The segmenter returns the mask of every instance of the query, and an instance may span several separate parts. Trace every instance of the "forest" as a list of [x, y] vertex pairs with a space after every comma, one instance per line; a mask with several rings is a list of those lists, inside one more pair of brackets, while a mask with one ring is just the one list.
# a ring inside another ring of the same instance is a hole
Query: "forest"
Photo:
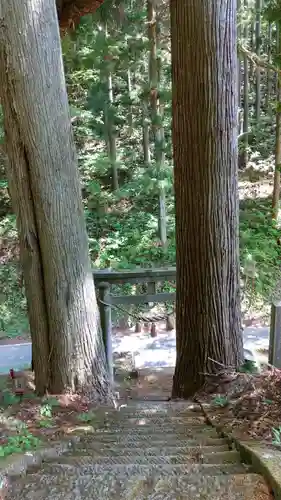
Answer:
[[281, 223], [280, 214], [281, 164], [281, 0], [8, 0], [0, 0], [0, 500], [120, 498], [131, 500], [248, 498], [281, 499], [280, 463], [281, 433]]
[[[281, 148], [280, 7], [276, 1], [241, 0], [237, 9], [237, 65], [231, 61], [227, 70], [232, 76], [235, 69], [237, 103], [233, 102], [226, 86], [233, 86], [222, 66], [206, 78], [204, 66], [196, 66], [198, 48], [183, 57], [178, 45], [184, 46], [185, 28], [178, 35], [179, 41], [173, 45], [173, 32], [180, 16], [166, 1], [153, 2], [140, 0], [106, 1], [94, 12], [81, 17], [73, 29], [61, 33], [61, 44], [68, 99], [79, 169], [79, 179], [92, 269], [128, 270], [138, 268], [158, 268], [177, 265], [177, 269], [186, 269], [185, 279], [177, 280], [177, 327], [183, 327], [185, 308], [192, 311], [189, 327], [194, 331], [211, 328], [205, 318], [199, 318], [201, 309], [213, 321], [211, 310], [217, 308], [222, 289], [231, 295], [223, 307], [229, 310], [241, 284], [242, 324], [254, 317], [268, 319], [272, 300], [278, 293], [280, 274], [279, 208]], [[38, 325], [31, 320], [27, 302], [34, 304], [36, 286], [33, 274], [33, 290], [27, 298], [28, 279], [20, 253], [25, 243], [19, 240], [15, 209], [11, 202], [13, 182], [26, 174], [5, 171], [6, 152], [15, 165], [22, 155], [32, 155], [24, 146], [22, 154], [6, 147], [6, 141], [25, 143], [12, 126], [12, 107], [5, 124], [1, 113], [0, 190], [0, 328], [2, 337], [30, 337], [30, 320], [37, 333], [36, 349], [48, 350], [40, 345]], [[71, 146], [60, 151], [67, 135], [59, 137], [58, 114], [64, 107], [53, 100], [60, 91], [59, 84], [48, 80], [47, 67], [39, 68], [42, 61], [30, 61], [30, 67], [42, 74], [54, 89], [46, 114], [40, 119], [50, 121], [50, 134], [56, 135], [56, 160], [59, 165], [59, 153], [69, 165], [72, 160]], [[55, 268], [47, 279], [50, 295], [56, 280], [68, 279], [61, 262], [57, 271], [51, 261], [59, 258], [57, 243], [48, 247], [52, 229], [47, 228], [48, 210], [38, 197], [37, 204], [42, 214], [45, 252], [44, 268]], [[34, 108], [25, 115], [19, 130], [26, 135], [28, 144], [44, 141], [45, 166], [49, 160], [47, 152], [50, 136], [41, 139], [40, 125], [31, 133], [28, 128], [39, 108], [33, 103]], [[53, 169], [44, 180], [53, 203], [65, 184]], [[75, 233], [67, 235], [65, 263], [79, 257], [79, 227]], [[231, 276], [228, 266], [235, 268], [237, 227], [235, 194], [237, 181], [239, 190], [239, 229], [240, 269]], [[228, 319], [217, 319], [224, 335], [232, 328], [238, 332], [241, 318], [238, 310]], [[216, 124], [217, 132], [223, 125], [229, 129], [221, 144], [210, 124]], [[235, 38], [229, 25], [225, 30], [230, 55]], [[219, 109], [210, 116], [210, 102], [219, 103], [222, 98], [226, 104], [224, 110]], [[186, 91], [181, 86], [180, 65], [187, 70]], [[27, 204], [19, 209], [22, 227], [29, 212]], [[218, 39], [208, 33], [209, 38], [223, 59], [224, 47], [217, 47]], [[218, 272], [225, 254], [229, 255], [225, 268], [226, 277]], [[38, 84], [26, 98], [26, 102], [42, 92]], [[121, 292], [128, 295], [135, 293], [135, 286], [124, 285]], [[202, 305], [202, 296], [214, 295], [213, 304]], [[215, 346], [213, 352], [221, 359], [230, 359], [233, 355], [216, 351]], [[204, 35], [194, 28], [192, 35], [205, 43]], [[17, 93], [13, 97], [22, 112], [27, 104], [19, 103]], [[74, 197], [66, 209], [70, 215], [76, 202]], [[166, 291], [175, 290], [173, 283], [165, 282]], [[50, 57], [49, 62], [59, 72], [59, 64]], [[196, 83], [204, 81], [205, 89], [196, 90]], [[191, 289], [198, 289], [198, 296], [192, 301]], [[114, 311], [114, 321], [118, 324], [121, 315]], [[52, 316], [61, 315], [56, 304]], [[8, 92], [0, 103], [10, 102]], [[238, 161], [234, 149], [238, 139]], [[74, 224], [70, 216], [65, 228]], [[2, 86], [8, 88], [9, 82], [2, 80]], [[55, 366], [59, 355], [53, 352]], [[23, 191], [19, 196], [23, 199], [28, 195]], [[15, 92], [25, 92], [24, 85]], [[220, 74], [225, 80], [220, 87]], [[67, 127], [61, 122], [65, 135]], [[203, 269], [207, 278], [202, 281]], [[70, 167], [67, 175], [74, 175]], [[210, 240], [213, 254], [210, 258]], [[50, 360], [50, 352], [44, 356]]]

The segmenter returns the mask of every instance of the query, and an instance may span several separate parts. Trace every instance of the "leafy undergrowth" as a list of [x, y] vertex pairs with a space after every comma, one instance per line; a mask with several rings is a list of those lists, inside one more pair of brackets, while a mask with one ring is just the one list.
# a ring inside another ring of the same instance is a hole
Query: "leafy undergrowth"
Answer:
[[93, 406], [89, 404], [88, 400], [77, 395], [73, 395], [55, 396], [43, 398], [39, 398], [31, 391], [26, 393], [21, 401], [8, 390], [5, 383], [8, 377], [1, 376], [1, 382], [2, 388], [1, 392], [0, 421], [0, 459], [15, 453], [19, 453], [33, 450], [47, 443], [63, 440], [78, 431], [83, 431], [85, 424], [98, 422]]
[[229, 374], [229, 382], [220, 387], [218, 392], [210, 394], [206, 392], [199, 395], [199, 400], [210, 403], [210, 409], [208, 413], [214, 422], [219, 425], [232, 430], [237, 437], [246, 439], [250, 437], [260, 441], [264, 441], [281, 448], [281, 369], [271, 368], [265, 370], [260, 373], [237, 373]]
[[[21, 401], [8, 390], [10, 380], [5, 376], [0, 376], [0, 394], [1, 398], [0, 413], [0, 467], [1, 459], [13, 454], [35, 450], [39, 447], [54, 442], [62, 441], [78, 433], [82, 433], [97, 428], [107, 426], [107, 408], [96, 407], [85, 398], [77, 395], [51, 396], [43, 399], [37, 397], [31, 389]], [[173, 371], [169, 367], [152, 371], [148, 369], [140, 371], [138, 379], [121, 378], [116, 387], [119, 393], [121, 405], [129, 399], [150, 400], [165, 400], [171, 394]], [[31, 373], [26, 371], [30, 388], [33, 382]]]

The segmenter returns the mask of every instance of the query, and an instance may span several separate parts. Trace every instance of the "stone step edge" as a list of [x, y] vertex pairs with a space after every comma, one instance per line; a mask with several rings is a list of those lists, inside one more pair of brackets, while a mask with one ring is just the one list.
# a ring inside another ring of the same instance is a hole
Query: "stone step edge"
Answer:
[[[117, 425], [113, 428], [114, 433], [119, 429], [126, 431], [131, 430], [134, 432], [141, 431], [146, 431], [150, 429], [154, 432], [160, 432], [163, 430], [167, 430], [172, 429], [171, 433], [172, 432], [177, 429], [181, 431], [198, 432], [206, 432], [211, 431], [216, 434], [216, 429], [210, 425], [203, 423], [196, 424], [182, 423], [174, 423], [176, 424], [167, 423], [164, 425], [154, 423], [149, 425], [135, 425], [124, 427]], [[100, 431], [109, 432], [112, 427], [105, 420], [105, 422], [95, 426], [95, 422], [89, 424], [86, 426], [90, 429], [92, 428], [95, 432]]]
[[132, 454], [134, 451], [136, 456], [140, 455], [157, 456], [160, 450], [168, 453], [161, 453], [161, 456], [170, 455], [180, 454], [188, 456], [192, 450], [196, 449], [205, 454], [218, 452], [221, 451], [232, 451], [232, 450], [227, 442], [222, 444], [205, 446], [201, 446], [195, 443], [193, 446], [178, 446], [180, 445], [172, 446], [150, 446], [145, 448], [141, 447], [126, 447], [122, 446], [122, 448], [105, 447], [101, 446], [84, 447], [80, 448], [78, 447], [72, 452], [75, 454], [81, 453], [81, 456], [89, 456], [90, 450], [102, 456], [111, 456], [109, 455], [101, 455], [101, 452], [107, 452], [109, 453], [114, 451], [120, 455], [120, 451], [122, 450], [122, 455], [134, 456]]
[[236, 448], [245, 464], [251, 466], [256, 474], [258, 474], [264, 478], [272, 492], [274, 500], [281, 500], [281, 472], [280, 468], [281, 458], [281, 450], [274, 450], [272, 446], [256, 442], [252, 439], [248, 441], [244, 441], [235, 436], [234, 432], [226, 427], [216, 424], [204, 408], [204, 413], [207, 421], [216, 431], [218, 435], [225, 439]]
[[[154, 464], [116, 464], [108, 465], [98, 464], [79, 466], [79, 476], [98, 474], [111, 472], [118, 473], [127, 473], [131, 475], [147, 474], [149, 475], [154, 474], [168, 473], [175, 474], [180, 473], [184, 474], [189, 473], [194, 473], [199, 474], [220, 476], [218, 475], [246, 474], [248, 471], [247, 467], [240, 463], [210, 464], [192, 463], [190, 464], [158, 464], [157, 466]], [[59, 476], [59, 471], [63, 470], [65, 474], [68, 472], [77, 471], [77, 465], [62, 464], [58, 463], [46, 463], [47, 470], [43, 468], [38, 473], [51, 476]]]
[[163, 446], [179, 446], [179, 444], [183, 442], [183, 446], [199, 446], [203, 445], [207, 446], [211, 446], [218, 442], [216, 437], [206, 436], [198, 436], [196, 440], [192, 436], [171, 434], [169, 435], [163, 435], [163, 433], [155, 434], [139, 435], [135, 436], [131, 435], [126, 437], [123, 435], [110, 434], [104, 435], [97, 435], [94, 433], [89, 433], [86, 439], [80, 442], [87, 447], [91, 446], [96, 443], [101, 447], [104, 443], [105, 446], [112, 445], [127, 447], [134, 445], [137, 447], [150, 446], [148, 447]]
[[120, 410], [116, 410], [101, 412], [97, 411], [97, 412], [93, 411], [97, 416], [101, 416], [107, 415], [119, 417], [122, 416], [129, 418], [145, 418], [145, 417], [149, 418], [154, 416], [161, 418], [168, 418], [172, 417], [177, 418], [194, 417], [192, 418], [200, 417], [204, 417], [202, 411], [186, 410], [169, 409], [155, 410], [147, 408], [142, 410], [138, 409], [139, 410], [133, 409], [129, 410], [122, 408]]
[[[189, 429], [181, 431], [174, 430], [164, 431], [158, 428], [154, 430], [153, 428], [148, 428], [140, 432], [136, 431], [128, 432], [125, 430], [114, 430], [107, 429], [103, 430], [101, 429], [87, 428], [83, 426], [82, 431], [89, 436], [95, 436], [97, 440], [102, 439], [112, 439], [125, 441], [130, 440], [146, 439], [150, 437], [153, 441], [153, 437], [156, 437], [156, 441], [159, 438], [164, 436], [166, 440], [169, 439], [191, 439], [196, 440], [211, 438], [216, 438], [217, 434], [214, 429], [203, 430], [195, 432], [196, 431], [192, 432], [192, 429]], [[79, 426], [76, 430], [79, 432]]]
[[[147, 417], [145, 422], [141, 422], [143, 419], [142, 418], [138, 419], [134, 422], [126, 421], [125, 419], [115, 420], [104, 420], [104, 422], [100, 422], [101, 427], [106, 426], [106, 428], [118, 428], [126, 430], [134, 429], [145, 429], [151, 427], [155, 427], [163, 429], [176, 428], [190, 428], [188, 429], [195, 428], [208, 427], [205, 422], [195, 422], [191, 420], [181, 419], [177, 422], [175, 420], [169, 419], [165, 420], [161, 419], [158, 420], [151, 417]], [[95, 421], [93, 421], [93, 425], [95, 425]]]
[[204, 448], [207, 453], [207, 448], [227, 446], [230, 450], [233, 449], [228, 441], [219, 439], [214, 442], [207, 441], [183, 440], [177, 440], [173, 439], [171, 440], [152, 440], [146, 441], [142, 440], [126, 441], [105, 441], [103, 440], [99, 441], [95, 440], [91, 441], [80, 441], [79, 443], [75, 443], [71, 448], [74, 454], [84, 450], [86, 452], [91, 453], [91, 450], [95, 451], [96, 450], [108, 451], [113, 450], [120, 452], [125, 449], [129, 451], [135, 449], [140, 450], [149, 449], [156, 450], [169, 448], [170, 450], [184, 449], [187, 453], [190, 448]]
[[[99, 455], [84, 455], [80, 457], [82, 466], [84, 465], [88, 458], [90, 463], [85, 465], [111, 465], [108, 463], [111, 459], [113, 461], [112, 465], [147, 465], [158, 466], [157, 462], [159, 459], [159, 465], [165, 464], [165, 460], [169, 462], [165, 465], [180, 465], [200, 464], [204, 465], [206, 464], [219, 465], [241, 463], [239, 451], [222, 451], [203, 454], [195, 450], [193, 455], [178, 455], [174, 454], [168, 455], [147, 455], [144, 453], [140, 455], [105, 455], [107, 456]], [[70, 456], [66, 457], [61, 457], [59, 462], [56, 462], [57, 465], [65, 465], [74, 466], [74, 462], [78, 460], [79, 456], [75, 456], [73, 457]], [[55, 462], [51, 461], [45, 461], [45, 463], [51, 464]], [[178, 458], [181, 462], [175, 462]]]

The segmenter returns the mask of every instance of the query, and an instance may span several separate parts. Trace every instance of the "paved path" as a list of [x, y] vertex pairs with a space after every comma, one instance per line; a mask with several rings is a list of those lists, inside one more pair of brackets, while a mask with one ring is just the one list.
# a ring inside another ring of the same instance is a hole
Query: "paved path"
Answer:
[[[147, 334], [141, 334], [114, 338], [113, 345], [114, 350], [119, 351], [127, 351], [132, 350], [136, 352], [136, 365], [140, 368], [146, 368], [156, 366], [175, 366], [175, 332], [166, 332], [153, 339]], [[17, 344], [0, 346], [0, 373], [7, 373], [10, 368], [18, 369], [22, 369], [27, 366], [30, 366], [31, 360], [31, 343], [25, 343], [23, 344]], [[244, 346], [245, 354], [248, 358], [253, 349], [261, 347], [268, 348], [269, 327], [250, 327], [245, 329], [244, 334]]]

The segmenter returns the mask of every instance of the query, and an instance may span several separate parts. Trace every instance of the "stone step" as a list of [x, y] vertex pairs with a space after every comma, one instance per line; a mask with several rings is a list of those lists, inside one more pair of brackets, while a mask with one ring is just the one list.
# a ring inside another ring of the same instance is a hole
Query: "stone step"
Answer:
[[107, 408], [103, 408], [102, 411], [108, 413], [117, 413], [132, 416], [140, 416], [152, 414], [167, 415], [175, 414], [173, 415], [178, 416], [189, 414], [202, 414], [202, 408], [198, 405], [188, 405], [184, 403], [168, 403], [147, 401], [147, 402], [143, 404], [139, 404], [135, 402], [134, 404], [130, 403], [127, 405], [122, 405], [115, 409]]
[[109, 425], [103, 426], [102, 424], [99, 426], [97, 425], [93, 427], [93, 432], [96, 434], [122, 434], [123, 436], [135, 434], [142, 436], [146, 434], [152, 434], [156, 433], [171, 434], [171, 433], [183, 436], [189, 436], [203, 434], [207, 434], [217, 432], [211, 427], [207, 427], [204, 425], [200, 425], [196, 426], [192, 425], [185, 425], [181, 424], [177, 425], [173, 424], [161, 425], [159, 422], [159, 425], [154, 424], [154, 425], [125, 426], [119, 425]]
[[204, 434], [194, 435], [190, 438], [180, 435], [179, 437], [172, 433], [167, 434], [159, 433], [152, 435], [144, 435], [135, 437], [131, 435], [123, 436], [120, 438], [114, 434], [105, 434], [99, 435], [91, 433], [85, 436], [81, 436], [79, 442], [73, 446], [78, 448], [83, 447], [90, 448], [88, 447], [102, 448], [110, 447], [113, 445], [129, 448], [136, 447], [161, 447], [169, 446], [176, 447], [180, 446], [183, 447], [206, 446], [217, 446], [228, 443], [226, 439], [218, 437], [217, 433], [209, 435]]
[[118, 411], [111, 411], [105, 413], [108, 415], [119, 416], [122, 418], [132, 418], [159, 417], [163, 418], [176, 417], [180, 418], [183, 417], [204, 417], [202, 411], [192, 411], [188, 409], [175, 409], [169, 408], [160, 410], [158, 409], [154, 410], [153, 408], [149, 409], [149, 408], [142, 410], [134, 410], [133, 408], [129, 410], [127, 409], [122, 409]]
[[167, 417], [167, 416], [162, 417], [161, 415], [157, 417], [152, 415], [140, 417], [135, 417], [131, 418], [123, 415], [118, 418], [114, 417], [110, 417], [104, 420], [104, 422], [109, 428], [114, 427], [118, 427], [123, 429], [140, 427], [155, 426], [167, 427], [171, 426], [173, 427], [178, 426], [176, 427], [189, 426], [187, 427], [195, 426], [195, 427], [208, 425], [205, 421], [204, 417], [198, 416], [171, 416]]
[[125, 407], [118, 410], [114, 409], [106, 411], [100, 412], [98, 411], [93, 413], [100, 415], [105, 415], [111, 416], [132, 418], [159, 417], [165, 418], [174, 417], [178, 418], [185, 417], [204, 417], [203, 413], [200, 407], [193, 410], [189, 408], [178, 408], [180, 409], [170, 407], [162, 408], [154, 407], [141, 409], [133, 407]]
[[[114, 500], [122, 498], [137, 500], [158, 500], [193, 499], [223, 500], [227, 499], [246, 500], [257, 498], [257, 492], [265, 492], [269, 490], [261, 477], [255, 474], [234, 474], [230, 476], [226, 475], [181, 475], [159, 474], [155, 473], [150, 476], [126, 475], [100, 473], [102, 474], [90, 474], [82, 476], [77, 475], [60, 477], [45, 475], [39, 476], [29, 477], [29, 482], [14, 484], [11, 491], [4, 500], [33, 500], [37, 499], [52, 500], [62, 498], [69, 500], [86, 499], [93, 499]], [[266, 498], [265, 495], [258, 498]]]
[[240, 462], [240, 454], [236, 451], [213, 451], [208, 453], [202, 454], [200, 448], [190, 449], [190, 453], [185, 455], [147, 455], [144, 449], [142, 454], [127, 455], [123, 453], [104, 456], [98, 456], [97, 453], [77, 457], [71, 456], [64, 456], [60, 457], [59, 462], [56, 460], [59, 464], [65, 465], [76, 466], [77, 458], [81, 459], [83, 462], [83, 466], [100, 465], [108, 466], [131, 465], [151, 465], [155, 466], [162, 465], [185, 465], [197, 463], [206, 464], [234, 464]]
[[126, 410], [129, 411], [139, 411], [141, 412], [149, 410], [158, 411], [165, 411], [169, 410], [178, 411], [187, 411], [197, 410], [201, 411], [201, 408], [199, 404], [192, 402], [184, 401], [136, 401], [132, 401], [119, 405], [118, 411]]
[[126, 436], [113, 434], [95, 435], [95, 439], [91, 433], [88, 439], [83, 438], [80, 443], [86, 448], [93, 447], [108, 447], [112, 446], [124, 448], [136, 447], [137, 448], [176, 446], [210, 446], [226, 441], [221, 441], [221, 439], [216, 437], [217, 435], [212, 436], [200, 435], [195, 440], [194, 434], [190, 439], [186, 436], [180, 435], [176, 435], [173, 433], [164, 435], [162, 432], [157, 434], [146, 434], [141, 436], [139, 435], [133, 436], [135, 435]]
[[73, 457], [71, 463], [52, 462], [44, 463], [41, 470], [41, 474], [46, 474], [61, 477], [65, 475], [72, 478], [79, 471], [80, 476], [91, 474], [98, 474], [107, 473], [108, 475], [115, 474], [122, 474], [129, 478], [133, 475], [151, 476], [159, 474], [163, 476], [168, 475], [197, 474], [202, 475], [235, 474], [244, 473], [248, 470], [243, 464], [239, 463], [204, 464], [191, 462], [183, 464], [157, 463], [157, 465], [149, 463], [145, 464], [127, 463], [95, 463], [93, 459], [90, 462], [88, 457]]
[[145, 426], [125, 427], [119, 426], [97, 426], [93, 427], [93, 431], [95, 435], [111, 435], [124, 436], [124, 437], [133, 435], [138, 436], [144, 436], [148, 434], [152, 435], [155, 434], [161, 434], [165, 435], [172, 434], [179, 436], [184, 436], [189, 437], [202, 435], [206, 435], [218, 436], [215, 429], [211, 427], [202, 426], [194, 427], [196, 426], [174, 425], [169, 425], [163, 426], [159, 424], [158, 426], [153, 426], [149, 425]]
[[[173, 456], [177, 455], [187, 457], [194, 453], [207, 454], [219, 452], [230, 451], [228, 443], [215, 446], [200, 446], [196, 443], [192, 446], [179, 446], [181, 445], [170, 446], [140, 447], [131, 446], [131, 447], [118, 446], [110, 445], [105, 448], [104, 444], [98, 445], [93, 442], [92, 446], [80, 447], [79, 445], [73, 454], [79, 454], [80, 456], [91, 455], [93, 460], [94, 457], [106, 457], [123, 455], [132, 457], [141, 455], [150, 456]], [[69, 457], [69, 454], [62, 456], [62, 461], [65, 456]]]
[[213, 427], [205, 425], [192, 426], [184, 425], [171, 425], [163, 426], [159, 425], [142, 426], [138, 426], [127, 428], [120, 428], [119, 426], [111, 428], [112, 427], [93, 427], [93, 430], [96, 436], [100, 435], [104, 436], [109, 435], [113, 435], [120, 436], [124, 437], [133, 435], [135, 436], [139, 435], [141, 436], [159, 434], [171, 434], [181, 436], [188, 436], [209, 435], [217, 436], [217, 432]]

